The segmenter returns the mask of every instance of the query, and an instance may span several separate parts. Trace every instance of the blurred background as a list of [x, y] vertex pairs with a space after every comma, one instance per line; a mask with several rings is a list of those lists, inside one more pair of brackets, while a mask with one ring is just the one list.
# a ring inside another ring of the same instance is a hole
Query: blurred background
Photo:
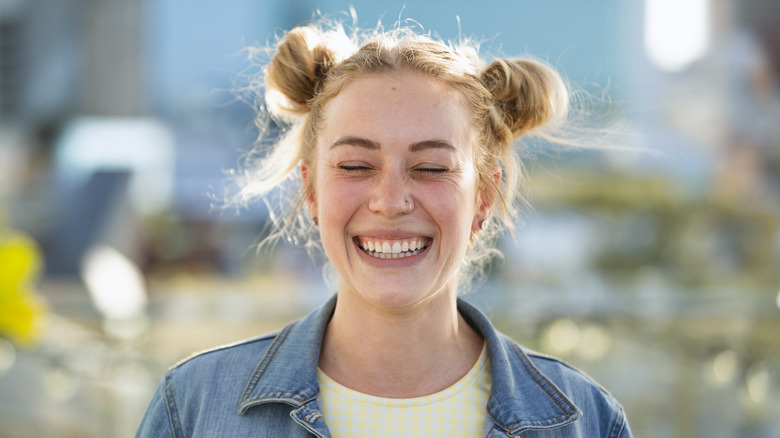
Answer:
[[313, 17], [318, 9], [327, 16], [354, 9], [363, 28], [410, 18], [445, 39], [478, 38], [486, 54], [533, 55], [556, 65], [575, 87], [596, 97], [592, 114], [616, 129], [618, 150], [543, 154], [527, 161], [531, 206], [517, 235], [500, 242], [506, 256], [483, 286], [467, 297], [485, 310], [502, 330], [531, 348], [559, 356], [592, 375], [623, 402], [637, 437], [780, 437], [780, 45], [780, 2], [773, 0], [404, 1], [275, 0], [0, 0], [0, 437], [131, 437], [165, 368], [195, 351], [276, 329], [321, 304], [330, 294], [318, 267], [301, 248], [281, 243], [272, 253], [256, 253], [268, 214], [262, 203], [239, 210], [212, 209], [213, 198], [229, 187], [224, 173], [235, 167], [257, 136], [252, 109], [237, 92], [256, 71], [242, 48], [267, 44], [284, 31]]

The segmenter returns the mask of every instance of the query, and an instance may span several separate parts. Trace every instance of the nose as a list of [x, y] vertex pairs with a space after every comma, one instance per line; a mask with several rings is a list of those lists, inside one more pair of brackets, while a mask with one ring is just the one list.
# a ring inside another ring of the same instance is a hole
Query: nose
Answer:
[[408, 180], [402, 171], [386, 171], [381, 174], [373, 188], [369, 203], [369, 209], [374, 213], [381, 214], [388, 217], [394, 217], [402, 215], [409, 212], [411, 205]]

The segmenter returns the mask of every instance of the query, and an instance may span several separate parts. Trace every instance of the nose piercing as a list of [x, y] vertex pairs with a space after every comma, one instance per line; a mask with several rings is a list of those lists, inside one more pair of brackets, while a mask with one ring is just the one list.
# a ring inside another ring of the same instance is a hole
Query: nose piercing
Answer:
[[408, 200], [406, 200], [407, 206], [408, 204], [408, 208], [407, 210], [403, 212], [403, 214], [407, 214], [411, 212], [413, 208], [413, 204]]

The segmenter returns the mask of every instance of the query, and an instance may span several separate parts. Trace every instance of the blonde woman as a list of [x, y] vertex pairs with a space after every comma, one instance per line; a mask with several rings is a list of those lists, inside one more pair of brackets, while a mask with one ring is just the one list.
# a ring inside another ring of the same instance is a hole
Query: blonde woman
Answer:
[[565, 120], [568, 97], [558, 73], [542, 63], [521, 59], [495, 59], [485, 67], [471, 47], [453, 47], [405, 28], [349, 39], [341, 29], [312, 25], [291, 30], [280, 42], [265, 72], [266, 110], [290, 128], [256, 168], [248, 170], [242, 196], [251, 200], [291, 181], [301, 187], [287, 214], [276, 216], [277, 236], [309, 236], [319, 242], [338, 276], [338, 291], [324, 306], [278, 332], [199, 354], [173, 367], [162, 380], [136, 436], [408, 437], [413, 436], [631, 437], [622, 406], [588, 377], [559, 361], [525, 349], [498, 332], [481, 312], [458, 297], [458, 292], [492, 254], [491, 243], [498, 232], [511, 227], [519, 202], [519, 163], [512, 144], [523, 135], [538, 133]]

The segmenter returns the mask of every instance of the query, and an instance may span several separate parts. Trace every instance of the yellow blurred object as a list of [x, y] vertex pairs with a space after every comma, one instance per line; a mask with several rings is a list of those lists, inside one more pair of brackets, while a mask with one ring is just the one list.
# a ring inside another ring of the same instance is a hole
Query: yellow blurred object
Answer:
[[42, 300], [36, 296], [34, 289], [34, 282], [40, 272], [41, 264], [40, 252], [36, 244], [31, 238], [19, 233], [4, 233], [0, 230], [0, 335], [8, 338], [18, 343], [29, 345], [37, 341], [41, 333], [41, 318], [45, 310]]

